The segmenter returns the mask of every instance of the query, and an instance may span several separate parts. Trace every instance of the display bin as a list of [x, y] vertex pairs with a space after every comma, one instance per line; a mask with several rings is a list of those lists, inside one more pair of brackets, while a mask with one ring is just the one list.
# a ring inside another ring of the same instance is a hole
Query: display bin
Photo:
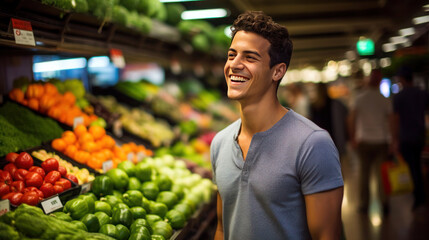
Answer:
[[[69, 200], [75, 197], [80, 194], [81, 190], [81, 186], [70, 180], [65, 177], [61, 177], [70, 181], [71, 183], [71, 188], [60, 193], [49, 197], [44, 199], [35, 206], [42, 208], [41, 203], [43, 201], [54, 198], [54, 197], [58, 196], [62, 203], [63, 204]], [[46, 149], [42, 146], [37, 146], [39, 147], [36, 147], [21, 151], [19, 151], [16, 153], [26, 152], [30, 154], [30, 156], [32, 151], [36, 151], [42, 149]], [[37, 158], [32, 156], [33, 160], [33, 165], [36, 166], [41, 167], [42, 162], [44, 162]], [[1, 159], [0, 157], [0, 169], [4, 169], [2, 168], [9, 163], [5, 158], [6, 157], [2, 157]], [[11, 210], [13, 210], [17, 208], [19, 206], [11, 204], [10, 205]]]

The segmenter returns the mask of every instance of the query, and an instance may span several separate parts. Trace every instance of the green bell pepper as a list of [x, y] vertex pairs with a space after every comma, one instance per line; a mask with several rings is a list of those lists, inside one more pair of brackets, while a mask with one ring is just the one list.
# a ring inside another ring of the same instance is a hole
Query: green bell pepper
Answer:
[[150, 235], [151, 236], [149, 229], [144, 226], [137, 226], [132, 230], [131, 231], [131, 235], [138, 233], [140, 233], [146, 236], [150, 239]]
[[129, 236], [130, 236], [130, 232], [128, 228], [125, 226], [121, 224], [117, 224], [116, 226], [118, 235], [117, 236], [117, 240], [128, 240]]
[[121, 169], [126, 172], [129, 177], [131, 177], [135, 176], [135, 168], [136, 170], [134, 163], [133, 163], [129, 161], [121, 161], [117, 166], [117, 168]]
[[153, 227], [153, 234], [156, 235], [161, 235], [166, 239], [170, 239], [170, 238], [173, 234], [173, 230], [170, 224], [164, 221], [158, 221], [154, 223], [152, 227]]
[[147, 220], [151, 227], [157, 222], [159, 221], [163, 221], [163, 217], [162, 219], [160, 216], [153, 214], [147, 214], [146, 216], [146, 220]]
[[93, 214], [98, 218], [100, 225], [101, 226], [105, 225], [106, 224], [110, 224], [111, 222], [111, 217], [106, 214], [107, 213], [101, 212], [97, 212]]
[[128, 205], [130, 207], [140, 206], [142, 205], [142, 201], [143, 195], [140, 191], [136, 190], [129, 190], [122, 195], [124, 203]]
[[87, 203], [88, 207], [89, 213], [94, 213], [95, 209], [95, 202], [93, 198], [89, 195], [80, 195], [76, 198], [81, 199], [82, 199]]
[[128, 240], [151, 240], [150, 234], [148, 237], [146, 234], [140, 233], [132, 233], [129, 238]]
[[140, 226], [143, 226], [146, 227], [149, 231], [151, 235], [153, 232], [152, 228], [148, 221], [146, 219], [140, 218], [138, 219], [136, 219], [132, 224], [130, 228], [130, 229], [132, 233], [135, 232], [135, 229]]
[[112, 208], [118, 203], [123, 203], [123, 201], [117, 197], [113, 195], [108, 195], [105, 197], [100, 199], [100, 200], [109, 204]]
[[158, 186], [155, 182], [149, 181], [143, 183], [140, 190], [147, 199], [152, 200], [154, 201], [159, 193], [159, 191], [160, 191]]
[[99, 220], [94, 214], [90, 213], [89, 213], [82, 217], [82, 219], [80, 221], [84, 223], [86, 226], [88, 230], [88, 232], [98, 232], [100, 228], [100, 224]]
[[99, 232], [116, 239], [118, 238], [118, 231], [115, 225], [109, 224], [105, 224], [103, 225], [102, 225], [99, 231]]
[[119, 198], [119, 199], [123, 200], [122, 196], [123, 194], [123, 192], [119, 191], [114, 189], [113, 191], [113, 195]]
[[183, 214], [177, 210], [171, 209], [173, 210], [168, 211], [165, 217], [168, 221], [173, 229], [180, 229], [184, 227], [186, 220], [184, 214]]
[[143, 207], [137, 206], [135, 207], [130, 208], [131, 211], [133, 215], [134, 220], [142, 218], [144, 219], [145, 218], [147, 213], [145, 209]]
[[56, 211], [58, 212], [54, 212], [49, 215], [55, 217], [64, 221], [71, 222], [73, 220], [70, 216], [70, 215], [60, 211]]
[[172, 181], [168, 176], [164, 175], [160, 175], [156, 177], [155, 181], [158, 186], [160, 191], [170, 191], [170, 190], [172, 186]]
[[144, 162], [139, 162], [135, 167], [135, 176], [142, 182], [150, 181], [152, 177], [152, 168], [148, 163]]
[[140, 190], [141, 184], [140, 180], [136, 177], [130, 177], [129, 180], [128, 186], [128, 190]]
[[124, 203], [117, 203], [112, 209], [112, 214], [113, 212], [114, 211], [119, 208], [121, 208], [130, 209], [128, 205]]
[[109, 195], [111, 195], [113, 190], [113, 182], [111, 178], [105, 175], [101, 175], [96, 177], [92, 183], [92, 191], [98, 198], [103, 197]]
[[132, 213], [129, 208], [116, 208], [113, 210], [112, 217], [112, 223], [116, 225], [117, 224], [122, 224], [127, 227], [130, 227], [133, 221], [134, 221]]
[[156, 202], [164, 203], [168, 208], [168, 209], [172, 209], [178, 202], [178, 198], [176, 194], [170, 191], [163, 191], [159, 193], [156, 199]]
[[85, 231], [87, 232], [88, 230], [85, 224], [82, 222], [78, 220], [74, 220], [70, 222], [72, 223], [80, 229]]
[[129, 178], [126, 172], [121, 169], [117, 168], [113, 168], [115, 169], [111, 169], [105, 174], [109, 177], [110, 177], [113, 183], [113, 188], [120, 191], [124, 192], [124, 191], [128, 185]]
[[112, 208], [107, 202], [99, 201], [95, 201], [94, 205], [95, 207], [95, 212], [103, 212], [107, 214], [109, 216], [113, 215], [112, 214]]
[[151, 236], [151, 240], [167, 240], [163, 237], [165, 236], [159, 235], [154, 235], [156, 234], [152, 235]]
[[89, 213], [89, 209], [88, 204], [84, 199], [76, 198], [75, 198], [71, 200], [67, 201], [62, 211], [70, 215], [72, 219], [77, 220], [81, 219], [84, 216]]
[[168, 210], [168, 207], [163, 203], [155, 202], [151, 202], [150, 205], [150, 211], [148, 211], [152, 214], [155, 214], [161, 217], [161, 218], [165, 218], [164, 217]]

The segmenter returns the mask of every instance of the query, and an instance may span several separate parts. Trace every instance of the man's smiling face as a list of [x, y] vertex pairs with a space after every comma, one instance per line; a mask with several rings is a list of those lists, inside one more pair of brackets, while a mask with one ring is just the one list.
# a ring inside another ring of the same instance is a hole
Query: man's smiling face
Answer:
[[240, 31], [236, 33], [228, 52], [228, 59], [225, 65], [224, 70], [225, 77], [228, 87], [228, 98], [236, 100], [245, 100], [258, 101], [263, 95], [267, 93], [269, 88], [276, 84], [272, 79], [273, 71], [270, 67], [270, 58], [269, 54], [270, 42], [266, 39], [259, 35], [251, 32]]

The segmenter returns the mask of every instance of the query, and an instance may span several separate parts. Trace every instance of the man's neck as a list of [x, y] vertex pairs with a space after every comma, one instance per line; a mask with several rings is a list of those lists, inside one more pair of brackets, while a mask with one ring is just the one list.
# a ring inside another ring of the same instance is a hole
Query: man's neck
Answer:
[[276, 123], [286, 114], [288, 110], [281, 105], [277, 99], [276, 99], [269, 104], [258, 103], [254, 104], [241, 104], [241, 118], [242, 124], [241, 129], [241, 133], [248, 136], [252, 136], [256, 133], [265, 131], [269, 129]]

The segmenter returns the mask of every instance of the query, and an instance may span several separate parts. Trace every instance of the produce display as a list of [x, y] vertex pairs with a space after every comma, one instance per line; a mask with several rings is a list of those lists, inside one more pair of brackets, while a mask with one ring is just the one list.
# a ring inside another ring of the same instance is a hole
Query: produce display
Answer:
[[[89, 232], [99, 232], [118, 239], [170, 239], [175, 230], [179, 230], [185, 226], [187, 220], [198, 210], [201, 205], [210, 201], [214, 191], [214, 185], [210, 180], [201, 178], [199, 175], [191, 173], [186, 167], [184, 162], [175, 159], [170, 155], [166, 155], [160, 158], [146, 158], [137, 164], [126, 161], [120, 164], [117, 168], [109, 170], [105, 175], [96, 176], [92, 184], [92, 190], [86, 194], [77, 197], [65, 203], [63, 211], [67, 216], [68, 221], [81, 221]], [[122, 235], [130, 237], [121, 237]]]
[[51, 143], [52, 148], [63, 153], [74, 160], [91, 168], [102, 172], [102, 167], [103, 163], [109, 160], [112, 160], [114, 169], [121, 161], [131, 160], [136, 162], [139, 154], [145, 156], [153, 156], [153, 152], [142, 145], [137, 145], [133, 143], [125, 144], [121, 147], [117, 146], [114, 138], [107, 134], [104, 128], [94, 125], [88, 128], [83, 125], [77, 125], [73, 131], [69, 130], [63, 132], [61, 137], [54, 139]]
[[77, 179], [77, 183], [80, 184], [91, 182], [93, 181], [95, 177], [94, 174], [89, 172], [87, 168], [80, 168], [76, 166], [74, 166], [69, 162], [63, 159], [59, 156], [52, 152], [48, 152], [44, 149], [40, 149], [32, 152], [31, 155], [42, 161], [53, 158], [57, 160], [60, 166], [64, 167], [68, 173], [75, 175]]
[[161, 119], [157, 119], [150, 114], [139, 108], [131, 108], [124, 105], [120, 103], [112, 96], [98, 96], [97, 99], [107, 108], [112, 112], [116, 112], [121, 114], [120, 120], [122, 125], [124, 129], [135, 135], [147, 140], [155, 147], [165, 146], [169, 146], [176, 136], [169, 124], [165, 120]]
[[5, 102], [0, 108], [0, 157], [4, 156], [8, 153], [28, 149], [33, 147], [40, 146], [43, 142], [47, 142], [62, 135], [63, 129], [53, 120], [47, 117], [43, 117], [36, 114], [27, 108], [12, 102]]
[[34, 165], [34, 161], [30, 154], [26, 152], [17, 153], [13, 152], [7, 154], [5, 158], [8, 163], [0, 171], [0, 195], [2, 199], [8, 199], [10, 203], [17, 206], [23, 203], [34, 206], [38, 204], [40, 201], [53, 195], [61, 193], [69, 189], [73, 186], [72, 181], [76, 184], [78, 184], [78, 179], [72, 174], [67, 172], [65, 168], [60, 166], [57, 160], [52, 158], [46, 160], [39, 166]]
[[[48, 82], [46, 83], [32, 83], [28, 85], [24, 91], [20, 88], [15, 88], [9, 92], [9, 98], [36, 111], [40, 112], [69, 126], [73, 126], [75, 118], [79, 117], [83, 117], [83, 125], [88, 126], [94, 121], [99, 118], [94, 114], [86, 114], [77, 104], [77, 97], [70, 91], [60, 92], [54, 84]], [[72, 88], [80, 85], [74, 80], [69, 82]], [[63, 86], [68, 86], [65, 82]], [[81, 94], [82, 90], [77, 93]]]

